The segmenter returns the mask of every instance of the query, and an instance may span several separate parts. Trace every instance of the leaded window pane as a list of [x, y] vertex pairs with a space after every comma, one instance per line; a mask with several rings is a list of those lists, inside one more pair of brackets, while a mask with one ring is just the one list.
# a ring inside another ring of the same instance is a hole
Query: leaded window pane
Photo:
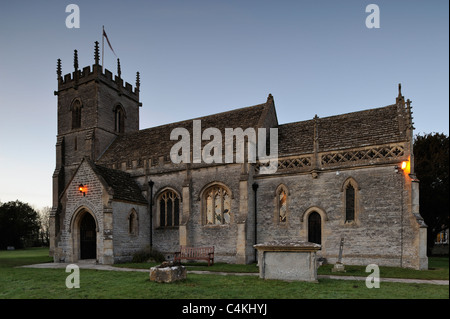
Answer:
[[178, 226], [179, 224], [179, 198], [175, 198], [174, 209], [174, 226]]
[[160, 226], [162, 227], [169, 226], [167, 227], [174, 226], [179, 226], [180, 212], [179, 213], [180, 207], [180, 199], [175, 192], [170, 190], [167, 190], [161, 194], [159, 198], [159, 202], [160, 204], [159, 208], [160, 220]]
[[206, 224], [214, 225], [229, 224], [231, 221], [231, 202], [230, 197], [226, 189], [220, 186], [213, 186], [205, 192], [206, 219]]
[[212, 190], [208, 195], [206, 202], [207, 212], [207, 224], [213, 224], [213, 205], [212, 194]]
[[166, 217], [166, 208], [165, 201], [162, 197], [160, 200], [160, 226], [165, 226], [166, 224], [165, 219], [166, 221], [165, 215]]
[[287, 195], [285, 191], [283, 190], [282, 190], [279, 195], [279, 221], [282, 222], [286, 222], [287, 205], [286, 200], [287, 202]]
[[355, 217], [355, 191], [354, 187], [350, 184], [349, 184], [346, 189], [346, 221], [353, 221]]

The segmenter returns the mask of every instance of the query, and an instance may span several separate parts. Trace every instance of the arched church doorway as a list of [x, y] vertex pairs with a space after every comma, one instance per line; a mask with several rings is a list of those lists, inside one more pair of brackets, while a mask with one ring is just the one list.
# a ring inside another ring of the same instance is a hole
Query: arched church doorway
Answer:
[[321, 218], [320, 214], [314, 211], [308, 217], [308, 241], [314, 243], [321, 244], [322, 240], [321, 229]]
[[96, 259], [96, 245], [97, 240], [96, 235], [96, 225], [94, 217], [89, 213], [86, 212], [83, 216], [80, 225], [80, 259]]

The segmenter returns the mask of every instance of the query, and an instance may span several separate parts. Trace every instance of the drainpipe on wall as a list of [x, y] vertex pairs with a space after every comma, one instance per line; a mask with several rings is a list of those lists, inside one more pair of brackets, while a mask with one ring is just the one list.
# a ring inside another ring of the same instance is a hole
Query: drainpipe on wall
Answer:
[[153, 209], [153, 189], [154, 183], [151, 179], [148, 183], [150, 189], [149, 192], [149, 200], [150, 210], [149, 215], [150, 221], [149, 226], [150, 224], [150, 234], [149, 239], [150, 249], [152, 249], [152, 231], [153, 227], [152, 225], [153, 213], [152, 215]]
[[[257, 242], [257, 193], [258, 185], [257, 183], [253, 183], [252, 186], [252, 188], [254, 192], [254, 243], [256, 246]], [[258, 262], [257, 255], [257, 251], [255, 248], [255, 260], [256, 264]]]
[[400, 256], [400, 266], [402, 269], [403, 265], [403, 224], [404, 204], [404, 179], [405, 177], [402, 173], [401, 175], [401, 208], [400, 225], [401, 229], [400, 234], [400, 247], [401, 251]]

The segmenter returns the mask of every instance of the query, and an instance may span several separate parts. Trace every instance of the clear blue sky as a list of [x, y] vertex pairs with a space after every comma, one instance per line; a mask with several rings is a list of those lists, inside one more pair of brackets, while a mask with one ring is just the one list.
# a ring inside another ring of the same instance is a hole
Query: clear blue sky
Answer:
[[[94, 63], [93, 56], [94, 41], [100, 41], [103, 24], [114, 49], [121, 61], [122, 77], [134, 86], [136, 70], [141, 73], [141, 107], [140, 127], [144, 128], [262, 103], [269, 93], [273, 93], [280, 123], [285, 123], [333, 115], [393, 104], [397, 95], [397, 84], [401, 82], [403, 95], [412, 100], [416, 133], [442, 132], [449, 134], [449, 3], [445, 0], [417, 1], [363, 1], [359, 0], [327, 1], [206, 0], [202, 1], [1, 1], [0, 11], [0, 202], [20, 199], [38, 208], [51, 205], [52, 176], [55, 166], [56, 120], [56, 60], [61, 57], [63, 74], [73, 72], [73, 50], [78, 49], [80, 68]], [[368, 29], [365, 24], [366, 16], [365, 8], [372, 2], [380, 7], [380, 29]], [[66, 29], [66, 5], [76, 3], [80, 9], [80, 29]], [[105, 45], [105, 66], [116, 74], [116, 57]]]

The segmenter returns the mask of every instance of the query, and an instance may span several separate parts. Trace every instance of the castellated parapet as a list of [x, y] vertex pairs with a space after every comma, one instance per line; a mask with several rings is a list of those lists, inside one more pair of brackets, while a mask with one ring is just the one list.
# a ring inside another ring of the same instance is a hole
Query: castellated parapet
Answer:
[[119, 95], [123, 95], [136, 102], [141, 106], [143, 105], [139, 102], [140, 82], [140, 75], [137, 71], [136, 82], [134, 89], [130, 83], [124, 82], [121, 76], [120, 65], [120, 61], [118, 58], [118, 75], [114, 75], [110, 70], [104, 69], [98, 62], [97, 53], [98, 55], [98, 42], [96, 42], [95, 61], [94, 65], [84, 67], [82, 70], [78, 69], [78, 54], [76, 49], [74, 52], [74, 70], [73, 72], [62, 75], [61, 66], [61, 60], [58, 58], [57, 67], [58, 90], [54, 92], [56, 96], [62, 91], [72, 88], [77, 89], [81, 85], [94, 81], [97, 83], [100, 82], [106, 85], [117, 92]]

